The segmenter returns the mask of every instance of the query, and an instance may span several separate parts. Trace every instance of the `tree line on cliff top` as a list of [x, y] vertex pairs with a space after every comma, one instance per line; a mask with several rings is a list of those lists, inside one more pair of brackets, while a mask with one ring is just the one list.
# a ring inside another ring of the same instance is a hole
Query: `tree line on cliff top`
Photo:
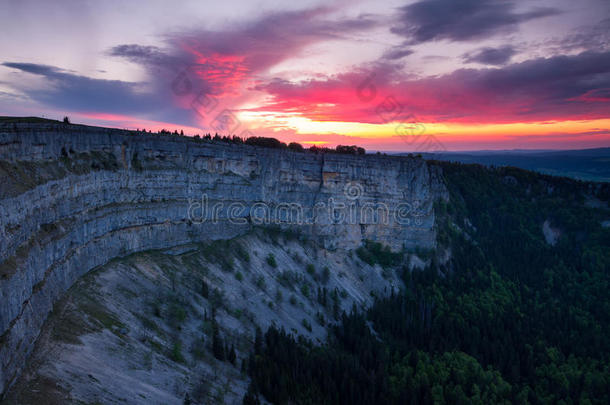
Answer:
[[[308, 148], [296, 142], [285, 143], [275, 138], [271, 137], [252, 136], [247, 138], [234, 135], [230, 136], [227, 135], [223, 136], [216, 133], [214, 136], [209, 133], [202, 136], [196, 135], [190, 138], [200, 141], [211, 141], [228, 143], [233, 144], [243, 144], [268, 148], [289, 150], [297, 152], [326, 153], [330, 153], [356, 155], [366, 155], [366, 149], [355, 145], [338, 145], [334, 148], [324, 147], [314, 145]], [[178, 132], [177, 129], [173, 132], [163, 129], [156, 133], [162, 135], [185, 136], [183, 131]], [[151, 133], [153, 132], [144, 130], [136, 130], [136, 132]]]
[[[164, 129], [154, 132], [150, 130], [142, 129], [126, 130], [135, 135], [144, 134], [153, 134], [165, 136], [185, 137], [197, 141], [208, 141], [221, 142], [233, 144], [243, 144], [268, 148], [289, 150], [297, 152], [326, 153], [357, 155], [365, 155], [367, 150], [356, 145], [338, 145], [334, 148], [324, 147], [314, 145], [308, 148], [296, 142], [286, 143], [272, 137], [262, 137], [258, 136], [244, 137], [233, 135], [227, 135], [223, 136], [216, 133], [212, 135], [209, 133], [202, 135], [186, 136], [183, 130], [177, 130], [171, 131]], [[68, 116], [63, 117], [62, 121], [35, 117], [8, 117], [0, 116], [0, 125], [12, 124], [15, 129], [18, 123], [59, 123], [65, 126], [71, 126], [80, 125], [72, 123]]]

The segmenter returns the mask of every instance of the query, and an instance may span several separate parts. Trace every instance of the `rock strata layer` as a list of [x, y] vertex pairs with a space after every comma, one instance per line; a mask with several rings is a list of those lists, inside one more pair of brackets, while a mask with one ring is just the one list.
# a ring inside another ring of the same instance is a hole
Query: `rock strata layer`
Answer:
[[381, 242], [395, 249], [432, 248], [435, 242], [433, 203], [438, 198], [447, 198], [438, 170], [419, 158], [372, 155], [361, 156], [303, 153], [242, 145], [83, 126], [55, 124], [9, 124], [0, 127], [0, 303], [0, 393], [7, 389], [21, 370], [54, 303], [80, 276], [114, 258], [145, 250], [166, 248], [204, 240], [230, 238], [248, 231], [254, 226], [279, 226], [296, 230], [319, 241], [327, 249], [353, 249], [367, 239]]

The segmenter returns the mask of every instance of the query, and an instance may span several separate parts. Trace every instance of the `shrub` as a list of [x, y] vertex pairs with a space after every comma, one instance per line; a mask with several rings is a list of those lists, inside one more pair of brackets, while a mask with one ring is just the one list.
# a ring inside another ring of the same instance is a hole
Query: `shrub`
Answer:
[[312, 331], [312, 326], [310, 322], [307, 319], [303, 318], [302, 323], [302, 324], [305, 328], [306, 329], [310, 332]]
[[178, 303], [173, 302], [170, 306], [169, 311], [170, 309], [170, 322], [173, 327], [180, 329], [181, 325], [186, 319], [187, 315], [186, 311], [184, 307]]
[[224, 304], [224, 295], [223, 291], [222, 291], [217, 288], [215, 288], [212, 293], [209, 300], [210, 303], [213, 311], [218, 308], [222, 307]]
[[270, 252], [266, 259], [266, 262], [273, 268], [277, 268], [277, 263], [275, 258], [273, 254], [271, 253]]
[[244, 263], [249, 263], [250, 261], [250, 256], [246, 249], [245, 250], [244, 246], [239, 243], [236, 242], [235, 247], [237, 255]]
[[283, 238], [285, 240], [297, 240], [300, 236], [298, 232], [294, 230], [290, 229], [283, 229], [279, 226], [268, 226], [263, 228], [263, 232], [269, 237], [274, 245], [280, 245], [280, 238]]
[[301, 287], [301, 292], [305, 297], [309, 298], [309, 293], [310, 293], [309, 289], [309, 285], [305, 283]]
[[239, 281], [241, 282], [243, 279], [243, 275], [242, 273], [238, 271], [239, 272], [235, 273], [235, 278]]
[[306, 267], [307, 274], [308, 273], [312, 276], [314, 276], [315, 272], [315, 268], [313, 264], [309, 263]]
[[292, 142], [288, 144], [288, 148], [291, 150], [301, 152], [305, 151], [304, 150], [303, 146], [301, 144], [294, 142]]
[[367, 151], [363, 148], [355, 145], [347, 146], [343, 145], [337, 145], [335, 149], [336, 152], [342, 154], [364, 155]]
[[260, 146], [268, 148], [286, 149], [288, 146], [284, 143], [275, 138], [265, 137], [251, 137], [247, 139], [246, 138], [245, 143], [249, 145]]
[[208, 262], [217, 262], [224, 271], [232, 271], [234, 266], [234, 260], [232, 254], [235, 247], [235, 242], [230, 240], [215, 240], [208, 244], [201, 244], [200, 249]]
[[193, 344], [191, 351], [193, 355], [196, 359], [201, 360], [205, 358], [205, 340], [202, 336], [202, 338], [196, 340]]
[[322, 275], [322, 282], [326, 284], [329, 280], [330, 276], [330, 271], [328, 266], [326, 266], [323, 268]]
[[392, 252], [390, 248], [381, 244], [381, 243], [369, 241], [365, 241], [364, 245], [355, 250], [360, 259], [370, 265], [379, 264], [383, 267], [387, 267], [397, 265], [399, 264], [402, 258], [402, 254], [398, 253]]
[[324, 315], [320, 312], [318, 311], [316, 314], [316, 318], [318, 323], [322, 326], [324, 326], [326, 322], [325, 319]]
[[265, 280], [263, 276], [261, 274], [256, 280], [256, 286], [262, 290], [265, 290], [266, 286]]
[[296, 278], [294, 273], [288, 270], [282, 272], [277, 276], [277, 280], [278, 280], [280, 284], [287, 288], [292, 289]]
[[171, 359], [176, 362], [180, 362], [181, 363], [185, 361], [181, 351], [181, 343], [179, 342], [175, 342], [172, 348], [171, 355]]

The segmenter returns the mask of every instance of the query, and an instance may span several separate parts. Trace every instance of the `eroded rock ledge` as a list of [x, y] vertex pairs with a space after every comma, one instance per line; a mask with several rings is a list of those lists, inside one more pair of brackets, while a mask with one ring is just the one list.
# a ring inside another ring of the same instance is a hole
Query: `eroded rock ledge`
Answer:
[[150, 249], [160, 249], [204, 240], [227, 238], [247, 232], [253, 224], [265, 225], [282, 219], [282, 226], [292, 227], [319, 240], [329, 249], [352, 249], [367, 239], [380, 241], [396, 249], [434, 246], [435, 239], [433, 207], [434, 199], [447, 196], [438, 172], [419, 158], [300, 153], [247, 146], [74, 125], [48, 124], [10, 124], [0, 128], [0, 343], [0, 393], [4, 392], [19, 373], [53, 304], [80, 276], [115, 257]]

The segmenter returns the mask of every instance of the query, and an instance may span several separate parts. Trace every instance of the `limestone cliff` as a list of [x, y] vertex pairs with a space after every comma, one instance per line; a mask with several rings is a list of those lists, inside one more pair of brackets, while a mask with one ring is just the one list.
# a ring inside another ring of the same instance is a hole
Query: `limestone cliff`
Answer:
[[115, 257], [150, 249], [159, 249], [212, 239], [223, 239], [246, 233], [252, 226], [275, 224], [296, 229], [317, 240], [328, 249], [352, 249], [367, 239], [380, 241], [396, 250], [433, 246], [435, 242], [433, 200], [446, 195], [439, 173], [419, 158], [301, 153], [177, 137], [72, 125], [23, 123], [0, 126], [0, 353], [0, 392], [4, 391], [19, 373], [54, 303], [79, 277]]

